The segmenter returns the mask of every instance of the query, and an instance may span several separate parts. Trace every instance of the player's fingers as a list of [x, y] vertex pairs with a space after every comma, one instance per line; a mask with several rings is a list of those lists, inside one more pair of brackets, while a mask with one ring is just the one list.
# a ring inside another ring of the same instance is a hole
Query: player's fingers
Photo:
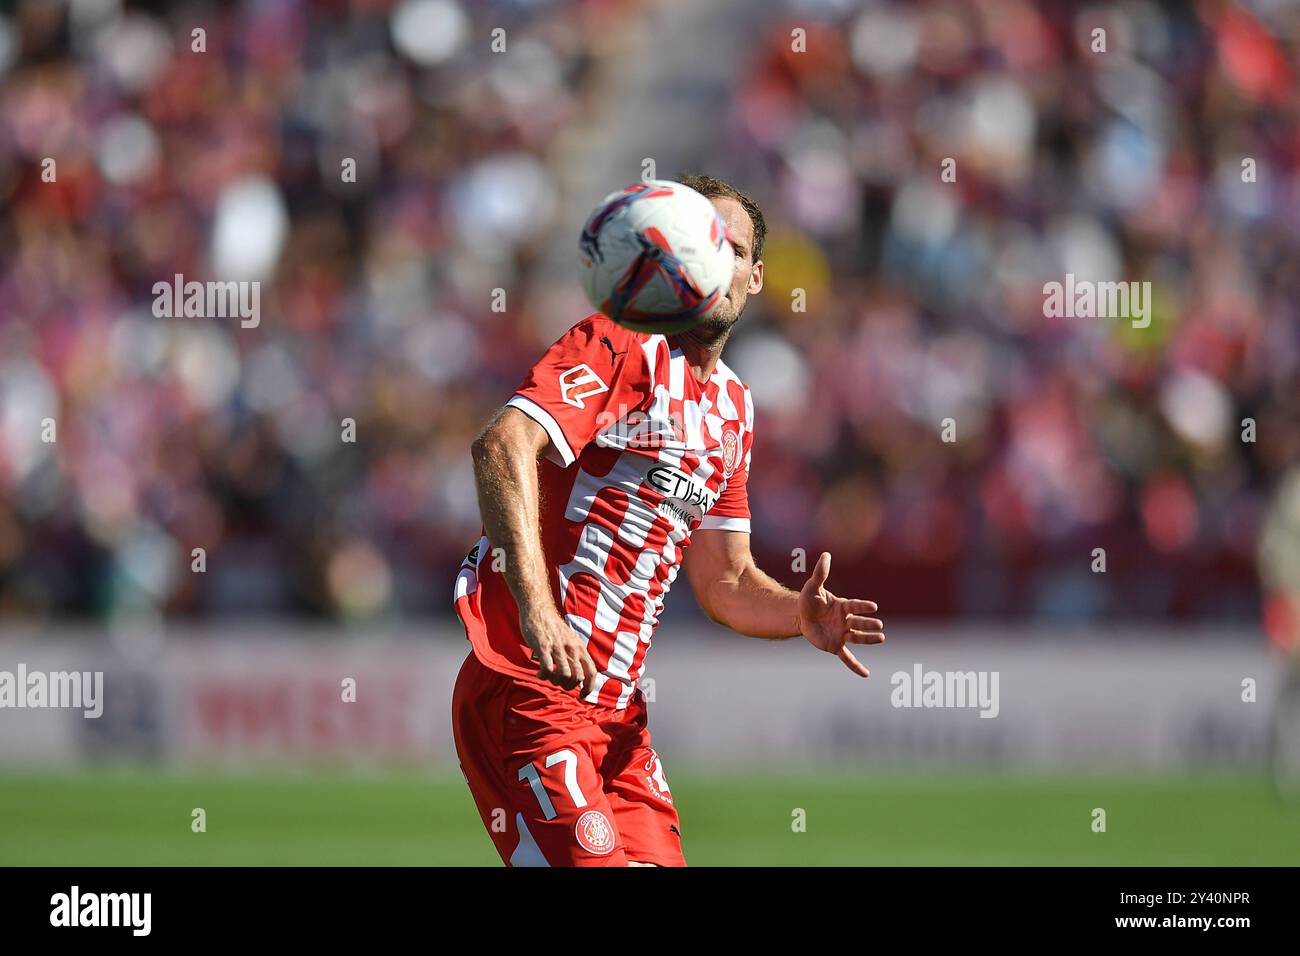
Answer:
[[878, 631], [849, 630], [846, 640], [849, 643], [864, 645], [873, 645], [885, 643], [885, 635]]
[[538, 676], [548, 678], [554, 671], [554, 663], [553, 658], [548, 648], [542, 646], [533, 652], [533, 661], [539, 665]]
[[558, 683], [564, 690], [571, 690], [579, 685], [581, 678], [581, 673], [576, 661], [570, 659], [566, 659], [563, 664], [564, 670]]
[[597, 676], [599, 672], [589, 654], [584, 648], [581, 660], [584, 674], [581, 694], [584, 698], [591, 693], [595, 686]]
[[883, 631], [884, 624], [880, 619], [866, 617], [858, 614], [851, 613], [846, 615], [845, 622], [849, 627], [858, 630], [877, 632]]
[[587, 656], [584, 646], [579, 645], [570, 645], [568, 651], [570, 671], [572, 682], [566, 689], [573, 689], [586, 684], [588, 677], [588, 665], [584, 660]]
[[831, 556], [829, 552], [822, 552], [811, 576], [812, 586], [816, 589], [820, 589], [825, 583], [829, 575], [831, 564]]
[[864, 678], [870, 677], [870, 671], [860, 662], [856, 659], [847, 646], [841, 649], [837, 656], [844, 662], [847, 667], [855, 673]]
[[877, 604], [873, 601], [862, 599], [845, 599], [846, 610], [852, 614], [873, 614], [879, 610]]
[[552, 671], [551, 680], [562, 687], [568, 688], [572, 686], [572, 675], [565, 647], [558, 647], [554, 655], [554, 667]]

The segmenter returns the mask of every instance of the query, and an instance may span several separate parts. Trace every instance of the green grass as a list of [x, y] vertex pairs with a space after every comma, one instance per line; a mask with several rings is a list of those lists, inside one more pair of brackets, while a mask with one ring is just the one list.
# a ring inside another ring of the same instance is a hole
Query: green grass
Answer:
[[[671, 780], [682, 818], [686, 856], [691, 865], [1295, 865], [1300, 862], [1300, 810], [1281, 805], [1262, 778], [1152, 779], [936, 776], [750, 775], [718, 778], [678, 771]], [[349, 774], [182, 775], [139, 769], [74, 774], [12, 773], [0, 776], [0, 865], [500, 865], [460, 777], [407, 774], [364, 776]], [[1096, 806], [1107, 810], [1107, 833], [1093, 833], [1090, 814]], [[191, 833], [191, 809], [206, 809], [207, 833]], [[806, 833], [791, 832], [794, 808], [806, 810]]]

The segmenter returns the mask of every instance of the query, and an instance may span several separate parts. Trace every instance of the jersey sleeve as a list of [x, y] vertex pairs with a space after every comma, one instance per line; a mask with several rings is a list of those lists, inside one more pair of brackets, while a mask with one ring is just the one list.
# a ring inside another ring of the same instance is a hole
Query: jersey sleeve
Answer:
[[750, 467], [753, 432], [753, 408], [751, 396], [746, 388], [745, 397], [746, 426], [742, 439], [743, 459], [729, 479], [723, 491], [714, 505], [702, 519], [699, 528], [703, 530], [717, 530], [751, 532], [751, 515], [748, 501], [747, 484]]
[[598, 314], [579, 322], [554, 343], [532, 368], [507, 405], [522, 411], [545, 429], [551, 441], [547, 456], [565, 468], [573, 463], [599, 431], [641, 405], [650, 390], [646, 356], [638, 336]]

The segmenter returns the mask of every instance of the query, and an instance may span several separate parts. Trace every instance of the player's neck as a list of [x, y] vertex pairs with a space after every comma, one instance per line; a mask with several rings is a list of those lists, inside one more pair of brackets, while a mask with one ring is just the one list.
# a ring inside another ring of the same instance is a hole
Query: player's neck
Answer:
[[701, 329], [696, 328], [677, 336], [677, 342], [700, 384], [707, 382], [715, 369], [726, 341], [729, 337], [731, 329], [729, 328], [710, 334]]

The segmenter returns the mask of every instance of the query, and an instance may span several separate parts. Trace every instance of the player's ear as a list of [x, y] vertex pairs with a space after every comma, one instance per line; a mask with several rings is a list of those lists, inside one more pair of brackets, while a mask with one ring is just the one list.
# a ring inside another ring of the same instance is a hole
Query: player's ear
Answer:
[[748, 289], [750, 295], [756, 294], [762, 290], [763, 286], [764, 264], [763, 260], [758, 260], [752, 266]]

